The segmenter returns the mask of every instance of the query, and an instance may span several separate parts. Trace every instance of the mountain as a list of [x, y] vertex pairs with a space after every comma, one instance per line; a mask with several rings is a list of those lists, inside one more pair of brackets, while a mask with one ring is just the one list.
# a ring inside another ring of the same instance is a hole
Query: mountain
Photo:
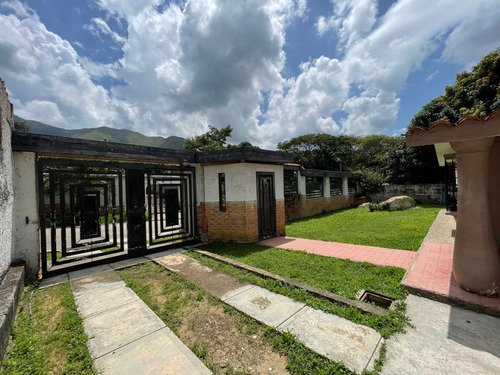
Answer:
[[166, 138], [159, 136], [152, 137], [144, 135], [140, 133], [124, 129], [116, 129], [108, 127], [74, 129], [70, 130], [48, 125], [37, 121], [24, 119], [18, 116], [14, 115], [14, 121], [26, 124], [29, 128], [29, 132], [33, 133], [84, 139], [101, 141], [106, 140], [112, 142], [138, 145], [174, 149], [182, 149], [185, 141], [183, 137], [171, 136]]

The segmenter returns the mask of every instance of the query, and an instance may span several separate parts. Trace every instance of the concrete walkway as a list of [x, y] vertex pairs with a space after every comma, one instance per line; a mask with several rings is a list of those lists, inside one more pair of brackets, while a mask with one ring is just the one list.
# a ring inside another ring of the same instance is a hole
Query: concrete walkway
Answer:
[[411, 251], [390, 249], [370, 246], [356, 245], [333, 242], [287, 237], [276, 237], [258, 242], [262, 245], [292, 250], [300, 250], [314, 254], [361, 262], [367, 262], [378, 265], [399, 267], [407, 270], [417, 253]]
[[373, 361], [378, 358], [378, 350], [382, 341], [380, 334], [371, 328], [354, 323], [343, 318], [316, 310], [282, 295], [277, 294], [260, 287], [239, 282], [236, 278], [212, 269], [191, 258], [181, 254], [173, 254], [155, 257], [154, 261], [164, 266], [170, 271], [178, 274], [187, 279], [192, 281], [209, 293], [249, 316], [280, 331], [287, 331], [293, 334], [310, 349], [335, 361], [341, 361], [350, 369], [360, 373], [367, 368], [372, 369]]
[[407, 375], [466, 374], [500, 374], [500, 318], [478, 313], [468, 310], [413, 295], [409, 295], [406, 300], [407, 308], [407, 315], [410, 319], [410, 326], [405, 329], [405, 333], [398, 334], [386, 340], [386, 361], [382, 370], [382, 374], [391, 375], [403, 374]]
[[147, 261], [147, 258], [137, 258], [129, 260], [72, 272], [44, 281], [42, 288], [61, 281], [70, 280], [78, 311], [83, 319], [85, 331], [89, 338], [87, 344], [96, 368], [100, 374], [175, 374], [183, 375], [212, 374], [204, 365], [132, 290], [128, 288], [116, 272], [115, 269]]

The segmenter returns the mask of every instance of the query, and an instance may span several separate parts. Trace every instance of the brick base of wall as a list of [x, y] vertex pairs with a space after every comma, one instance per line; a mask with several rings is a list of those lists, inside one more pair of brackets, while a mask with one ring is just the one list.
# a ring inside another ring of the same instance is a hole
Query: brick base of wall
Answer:
[[[202, 240], [245, 243], [254, 243], [259, 241], [257, 202], [226, 202], [226, 212], [220, 212], [218, 202], [203, 202], [198, 205], [198, 223], [200, 238]], [[285, 233], [285, 201], [282, 199], [276, 201], [276, 231], [278, 236], [283, 236]]]
[[349, 207], [353, 204], [355, 195], [340, 196], [306, 199], [306, 195], [299, 195], [287, 198], [286, 199], [286, 222], [313, 216], [320, 214], [338, 210]]

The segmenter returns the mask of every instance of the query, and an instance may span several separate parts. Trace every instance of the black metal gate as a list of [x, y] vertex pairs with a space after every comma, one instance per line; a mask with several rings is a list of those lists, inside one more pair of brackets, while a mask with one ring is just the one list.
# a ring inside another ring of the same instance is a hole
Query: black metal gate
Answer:
[[147, 254], [196, 241], [196, 218], [195, 175], [194, 167], [154, 164], [128, 163], [55, 158], [40, 158], [38, 164], [40, 232], [42, 275], [46, 276], [117, 260]]

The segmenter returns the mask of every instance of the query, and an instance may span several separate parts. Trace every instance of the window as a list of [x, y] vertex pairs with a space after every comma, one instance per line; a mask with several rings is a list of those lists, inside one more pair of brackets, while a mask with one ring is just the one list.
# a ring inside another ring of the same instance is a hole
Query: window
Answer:
[[307, 199], [323, 197], [323, 177], [306, 177], [306, 197]]
[[330, 180], [330, 196], [338, 196], [342, 195], [342, 178], [336, 177], [331, 177]]
[[356, 194], [357, 192], [357, 180], [353, 178], [348, 178], [348, 194]]
[[298, 195], [298, 172], [293, 170], [284, 170], [284, 193], [285, 197], [289, 197], [293, 196]]
[[219, 173], [218, 175], [219, 189], [219, 211], [222, 212], [226, 212], [226, 192], [225, 177], [225, 173]]

